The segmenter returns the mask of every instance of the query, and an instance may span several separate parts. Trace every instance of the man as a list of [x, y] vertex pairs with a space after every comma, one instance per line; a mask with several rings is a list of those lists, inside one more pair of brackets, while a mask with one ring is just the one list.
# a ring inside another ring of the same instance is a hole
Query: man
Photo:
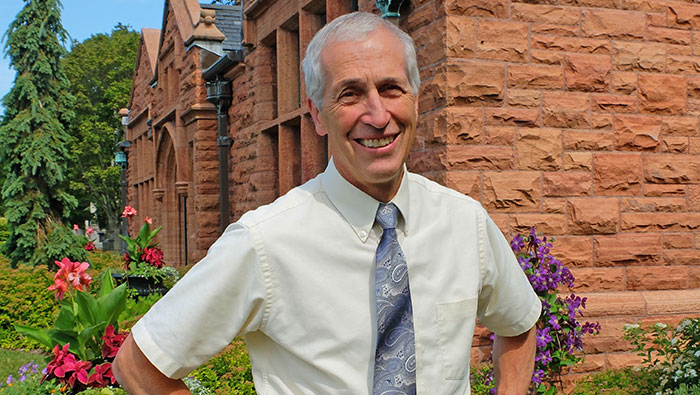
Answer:
[[371, 14], [355, 13], [339, 17], [320, 31], [309, 45], [303, 64], [311, 114], [318, 133], [327, 136], [332, 158], [326, 172], [268, 205], [248, 213], [225, 231], [206, 256], [138, 323], [116, 357], [114, 375], [131, 393], [187, 393], [180, 379], [226, 346], [236, 336], [245, 334], [257, 391], [262, 394], [361, 394], [378, 393], [469, 394], [468, 366], [476, 316], [497, 334], [494, 349], [495, 371], [499, 394], [525, 394], [533, 371], [535, 344], [533, 326], [540, 314], [540, 303], [515, 260], [506, 240], [478, 203], [465, 196], [405, 170], [404, 164], [411, 147], [417, 119], [419, 77], [412, 40], [395, 26]]

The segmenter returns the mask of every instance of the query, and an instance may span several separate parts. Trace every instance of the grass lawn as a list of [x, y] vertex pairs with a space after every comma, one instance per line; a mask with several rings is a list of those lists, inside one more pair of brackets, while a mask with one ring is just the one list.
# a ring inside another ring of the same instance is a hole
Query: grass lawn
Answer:
[[37, 363], [39, 366], [39, 370], [43, 369], [46, 365], [45, 356], [42, 354], [31, 352], [19, 351], [0, 349], [0, 380], [5, 381], [10, 374], [16, 375], [18, 370], [21, 366], [31, 362]]

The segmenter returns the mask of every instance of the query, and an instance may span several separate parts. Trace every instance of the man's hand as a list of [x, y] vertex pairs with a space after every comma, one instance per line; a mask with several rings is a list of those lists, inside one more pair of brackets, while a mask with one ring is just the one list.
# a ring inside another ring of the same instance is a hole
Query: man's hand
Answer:
[[190, 394], [189, 390], [181, 380], [173, 380], [162, 374], [145, 356], [134, 341], [130, 334], [120, 348], [112, 366], [113, 374], [118, 382], [126, 389], [128, 393], [133, 395], [148, 394], [168, 394], [179, 395]]
[[518, 395], [527, 394], [528, 389], [534, 369], [534, 364], [536, 348], [536, 331], [534, 326], [530, 330], [520, 335], [512, 337], [495, 336], [493, 353], [494, 369], [494, 375], [497, 394], [508, 395]]

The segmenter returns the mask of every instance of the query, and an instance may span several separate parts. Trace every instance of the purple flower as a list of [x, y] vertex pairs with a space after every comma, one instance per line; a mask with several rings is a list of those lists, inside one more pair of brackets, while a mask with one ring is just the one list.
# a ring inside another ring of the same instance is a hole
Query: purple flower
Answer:
[[543, 366], [545, 366], [549, 364], [552, 360], [551, 354], [550, 350], [545, 350], [537, 354], [535, 361]]
[[552, 338], [549, 334], [550, 328], [548, 327], [543, 328], [545, 329], [537, 329], [536, 332], [536, 336], [537, 348], [545, 348], [548, 344], [552, 342]]
[[510, 245], [514, 252], [518, 252], [524, 248], [525, 244], [522, 236], [518, 234], [517, 235], [516, 234], [512, 240], [511, 239]]
[[6, 382], [8, 385], [12, 383], [14, 380], [13, 381], [13, 376], [14, 375], [10, 374], [7, 379]]
[[545, 372], [541, 369], [536, 369], [532, 377], [531, 382], [539, 385], [545, 377]]
[[548, 322], [552, 328], [552, 329], [557, 330], [561, 329], [561, 327], [558, 321], [558, 317], [554, 314], [551, 314], [549, 319]]

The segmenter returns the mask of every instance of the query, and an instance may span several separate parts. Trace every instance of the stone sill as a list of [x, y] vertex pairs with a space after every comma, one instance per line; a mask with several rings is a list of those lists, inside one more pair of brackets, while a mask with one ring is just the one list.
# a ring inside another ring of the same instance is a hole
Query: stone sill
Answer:
[[634, 316], [677, 315], [683, 314], [692, 315], [700, 315], [700, 288], [693, 289], [645, 291], [609, 292], [577, 293], [578, 296], [587, 297], [585, 315], [589, 319], [593, 317]]

